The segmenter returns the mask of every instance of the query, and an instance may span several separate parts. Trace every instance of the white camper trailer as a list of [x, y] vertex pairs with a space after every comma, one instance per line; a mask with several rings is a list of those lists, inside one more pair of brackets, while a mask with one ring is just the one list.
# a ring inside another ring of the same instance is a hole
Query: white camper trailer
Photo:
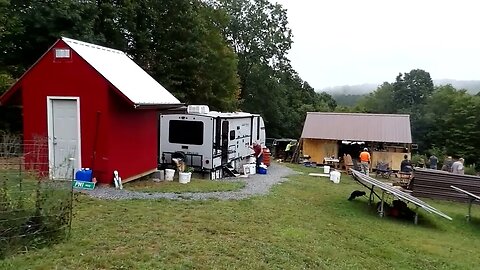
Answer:
[[186, 113], [160, 115], [160, 124], [159, 163], [164, 166], [172, 164], [172, 158], [183, 157], [186, 165], [192, 167], [197, 171], [209, 173], [211, 179], [221, 178], [232, 169], [240, 172], [244, 164], [248, 163], [248, 157], [254, 152], [250, 147], [255, 141], [265, 145], [265, 127], [263, 119], [260, 115], [241, 112], [229, 113], [210, 111], [207, 106], [195, 105], [189, 105]]

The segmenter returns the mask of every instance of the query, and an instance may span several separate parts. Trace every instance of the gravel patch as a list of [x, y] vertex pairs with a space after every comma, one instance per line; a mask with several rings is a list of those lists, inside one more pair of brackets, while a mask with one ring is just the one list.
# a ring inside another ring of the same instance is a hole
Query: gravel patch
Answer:
[[279, 164], [272, 163], [268, 170], [268, 175], [263, 175], [257, 174], [251, 175], [247, 178], [239, 177], [222, 179], [217, 181], [242, 181], [246, 183], [245, 187], [237, 191], [218, 192], [198, 193], [153, 193], [124, 190], [118, 190], [112, 187], [97, 187], [91, 191], [79, 191], [97, 199], [115, 200], [142, 199], [160, 199], [183, 200], [205, 200], [209, 199], [228, 200], [239, 200], [258, 195], [263, 195], [267, 194], [272, 186], [287, 180], [285, 177], [296, 173], [291, 169]]

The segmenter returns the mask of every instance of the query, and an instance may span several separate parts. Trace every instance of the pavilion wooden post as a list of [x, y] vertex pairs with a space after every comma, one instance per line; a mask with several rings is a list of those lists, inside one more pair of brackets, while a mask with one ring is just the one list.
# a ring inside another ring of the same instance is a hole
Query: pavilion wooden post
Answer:
[[290, 161], [290, 163], [298, 163], [301, 151], [301, 149], [303, 146], [303, 139], [301, 138], [300, 137], [299, 142], [296, 147], [295, 152], [294, 152]]

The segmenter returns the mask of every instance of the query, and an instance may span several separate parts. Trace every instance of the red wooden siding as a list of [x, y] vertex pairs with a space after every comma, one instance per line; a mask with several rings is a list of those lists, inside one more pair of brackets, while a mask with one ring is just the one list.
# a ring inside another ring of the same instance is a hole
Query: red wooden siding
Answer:
[[[97, 111], [108, 112], [107, 92], [108, 84], [103, 78], [99, 76], [94, 69], [90, 66], [73, 51], [71, 53], [71, 59], [68, 61], [54, 61], [54, 48], [69, 48], [60, 40], [52, 50], [48, 51], [26, 75], [22, 79], [21, 83], [23, 104], [24, 136], [25, 140], [34, 140], [36, 136], [41, 136], [45, 137], [48, 135], [47, 118], [47, 96], [60, 96], [79, 97], [80, 110], [81, 148], [81, 163], [82, 167], [92, 167], [93, 145], [95, 131], [95, 119]], [[108, 149], [104, 143], [107, 138], [107, 133], [98, 133], [98, 138], [97, 159], [100, 160], [108, 159]], [[96, 162], [99, 173], [98, 178], [103, 181], [107, 180], [102, 167], [106, 165], [100, 162]], [[108, 116], [102, 119], [105, 125], [108, 125]]]
[[157, 119], [155, 110], [137, 110], [130, 106], [126, 106], [125, 102], [117, 95], [112, 92], [110, 94], [110, 109], [111, 115], [116, 117], [111, 117], [109, 140], [110, 158], [109, 169], [111, 173], [114, 170], [118, 170], [120, 175], [123, 179], [156, 169], [157, 165], [158, 144], [157, 137]]

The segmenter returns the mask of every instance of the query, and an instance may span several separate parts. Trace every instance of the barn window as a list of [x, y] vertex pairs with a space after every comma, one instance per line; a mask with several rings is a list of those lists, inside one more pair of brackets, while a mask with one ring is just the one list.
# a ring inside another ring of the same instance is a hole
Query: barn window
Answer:
[[235, 130], [231, 130], [230, 133], [230, 137], [229, 135], [230, 139], [230, 140], [234, 140], [235, 138]]
[[55, 57], [56, 59], [61, 58], [70, 58], [70, 49], [55, 49]]
[[172, 143], [183, 144], [202, 145], [204, 137], [203, 134], [204, 127], [204, 123], [200, 121], [188, 121], [174, 120], [170, 120], [169, 125], [169, 142]]

